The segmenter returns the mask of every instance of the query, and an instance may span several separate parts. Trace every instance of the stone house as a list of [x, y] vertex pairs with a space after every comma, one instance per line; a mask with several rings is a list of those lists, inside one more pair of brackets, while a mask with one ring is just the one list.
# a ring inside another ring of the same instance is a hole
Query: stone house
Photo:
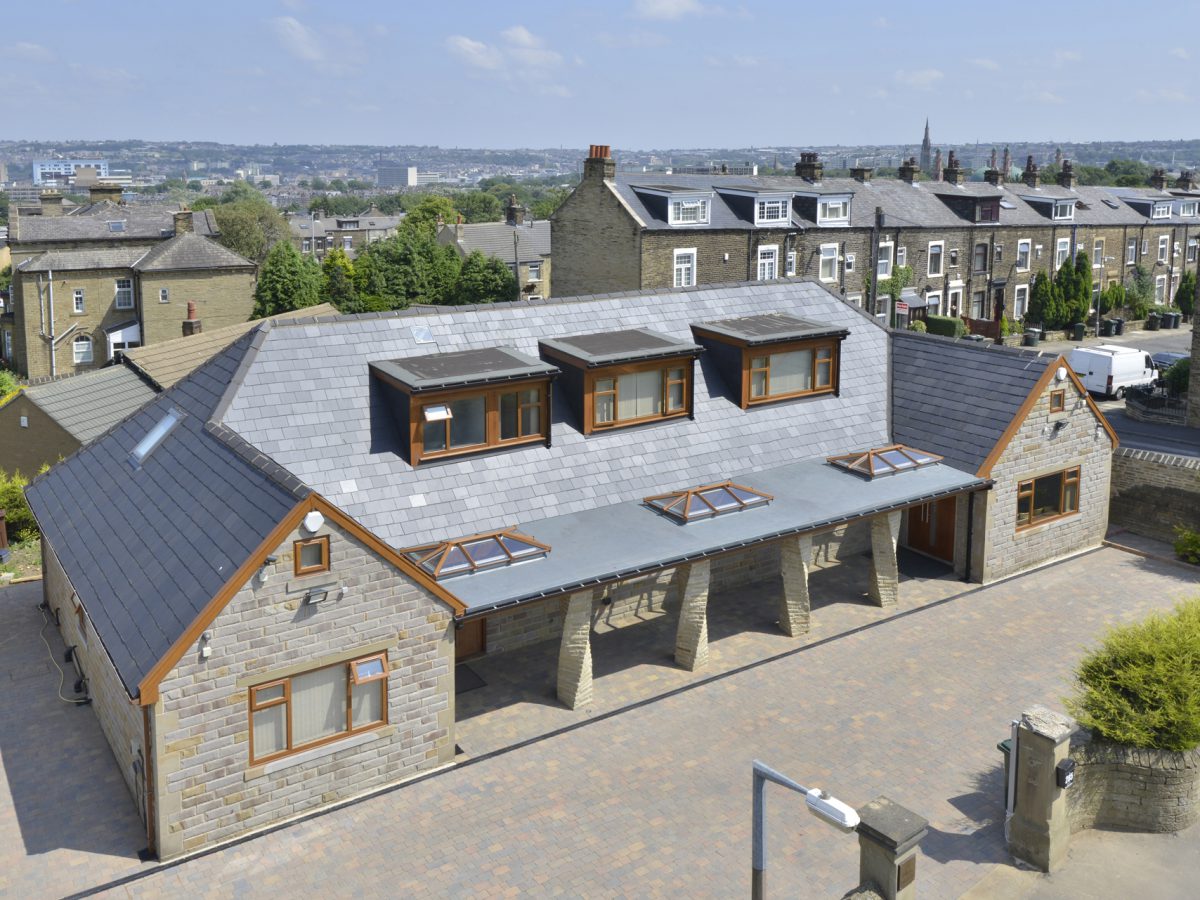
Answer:
[[453, 246], [463, 258], [475, 250], [504, 262], [517, 279], [521, 295], [533, 300], [552, 296], [551, 224], [549, 220], [526, 220], [524, 209], [518, 205], [514, 196], [510, 198], [505, 222], [465, 224], [461, 222], [451, 225], [439, 223], [438, 240], [443, 244]]
[[1200, 227], [1200, 196], [1194, 174], [1186, 171], [1171, 185], [1160, 171], [1146, 190], [1079, 186], [1069, 160], [1053, 185], [1043, 183], [1037, 166], [1030, 161], [1020, 182], [1006, 183], [1000, 171], [989, 171], [985, 182], [968, 182], [953, 153], [940, 181], [918, 181], [915, 162], [902, 165], [899, 179], [874, 179], [869, 168], [853, 169], [853, 178], [825, 178], [817, 154], [803, 153], [794, 176], [619, 174], [606, 146], [593, 147], [580, 185], [552, 216], [552, 237], [559, 259], [559, 292], [565, 295], [612, 290], [641, 290], [809, 275], [852, 302], [884, 313], [882, 300], [871, 303], [872, 282], [889, 278], [897, 265], [913, 269], [913, 283], [903, 294], [911, 315], [943, 314], [985, 320], [1024, 318], [1032, 280], [1038, 272], [1052, 272], [1082, 249], [1092, 258], [1094, 294], [1142, 264], [1151, 272], [1159, 298], [1169, 303], [1184, 271], [1196, 269]]
[[[676, 616], [675, 660], [689, 670], [707, 664], [709, 605], [736, 604], [739, 586], [774, 575], [783, 583], [778, 627], [790, 637], [807, 632], [811, 605], [808, 575], [816, 558], [868, 568], [870, 601], [888, 607], [902, 599], [897, 545], [915, 510], [946, 500], [984, 511], [996, 480], [925, 447], [901, 445], [889, 426], [893, 392], [877, 367], [895, 351], [887, 329], [810, 278], [764, 283], [265, 323], [31, 485], [26, 494], [44, 535], [45, 596], [84, 672], [89, 694], [160, 857], [174, 857], [452, 763], [455, 750], [455, 662], [475, 654], [519, 653], [540, 640], [559, 644], [556, 695], [574, 709], [593, 696], [593, 624], [636, 628], [646, 610]], [[1013, 524], [998, 511], [961, 520], [978, 562], [959, 566], [968, 579], [996, 577], [986, 556]], [[1047, 468], [1075, 445], [1053, 441], [1041, 449]], [[980, 381], [1005, 354], [980, 354], [975, 367]]]
[[288, 216], [289, 231], [291, 242], [302, 255], [314, 255], [318, 261], [323, 260], [325, 253], [335, 248], [342, 249], [353, 260], [368, 244], [394, 236], [404, 215], [390, 216], [373, 207], [360, 215], [319, 218], [294, 214]]

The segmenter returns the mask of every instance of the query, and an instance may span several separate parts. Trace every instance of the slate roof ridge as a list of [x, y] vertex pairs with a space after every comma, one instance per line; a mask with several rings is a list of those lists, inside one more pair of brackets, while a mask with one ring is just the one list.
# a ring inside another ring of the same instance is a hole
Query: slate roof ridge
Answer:
[[891, 329], [894, 338], [921, 341], [938, 342], [977, 352], [987, 352], [993, 355], [1005, 355], [1028, 360], [1044, 359], [1048, 361], [1055, 359], [1062, 354], [1056, 352], [997, 344], [993, 341], [974, 341], [959, 337], [954, 337], [909, 331], [905, 329]]
[[204, 425], [204, 430], [223, 444], [232, 452], [298, 500], [306, 498], [313, 490], [283, 466], [251, 444], [230, 428], [210, 418]]
[[237, 340], [240, 341], [249, 338], [249, 345], [223, 392], [222, 396], [214, 407], [210, 414], [207, 425], [224, 427], [222, 423], [224, 415], [244, 380], [245, 374], [252, 365], [273, 326], [272, 320], [266, 319]]
[[197, 268], [197, 263], [201, 263], [203, 268], [255, 267], [255, 263], [224, 246], [212, 238], [192, 232], [181, 232], [154, 245], [134, 264], [134, 268], [141, 270], [147, 269], [161, 259], [176, 254], [177, 250], [186, 249], [186, 245], [192, 245], [206, 258], [189, 261], [191, 264], [167, 261], [162, 268], [166, 270], [185, 270]]

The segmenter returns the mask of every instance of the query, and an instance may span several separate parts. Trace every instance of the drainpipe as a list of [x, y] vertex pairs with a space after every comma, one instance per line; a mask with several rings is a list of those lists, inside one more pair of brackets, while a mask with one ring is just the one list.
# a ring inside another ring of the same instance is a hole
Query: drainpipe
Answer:
[[37, 295], [39, 303], [39, 335], [44, 338], [47, 337], [46, 330], [46, 325], [45, 310], [43, 294], [42, 277], [39, 272], [36, 283], [37, 287]]
[[964, 581], [971, 582], [972, 557], [973, 531], [973, 516], [976, 492], [972, 491], [968, 495], [967, 525], [966, 538], [966, 553]]
[[48, 296], [50, 339], [50, 373], [51, 377], [56, 377], [56, 340], [54, 314], [53, 281], [53, 272], [51, 268], [48, 273]]
[[[878, 206], [875, 209], [875, 215], [871, 235], [871, 245], [869, 255], [869, 271], [871, 286], [869, 301], [869, 309], [872, 316], [877, 315], [878, 269], [878, 249], [884, 217], [882, 207]], [[895, 249], [898, 242], [893, 242], [893, 267], [895, 264]]]

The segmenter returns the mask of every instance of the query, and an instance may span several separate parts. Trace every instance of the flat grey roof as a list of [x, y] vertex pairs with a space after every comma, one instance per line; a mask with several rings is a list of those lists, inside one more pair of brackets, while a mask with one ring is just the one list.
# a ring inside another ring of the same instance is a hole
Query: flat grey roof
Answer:
[[612, 364], [622, 362], [687, 354], [698, 354], [704, 350], [699, 345], [646, 329], [628, 329], [593, 333], [539, 341], [539, 346], [580, 361], [589, 367]]
[[369, 364], [371, 369], [400, 384], [415, 393], [474, 384], [484, 384], [542, 375], [558, 374], [560, 369], [506, 347], [489, 347], [462, 351], [431, 354], [388, 361], [377, 361]]
[[785, 313], [766, 314], [719, 320], [694, 324], [693, 331], [700, 330], [732, 338], [751, 346], [810, 337], [835, 336], [847, 336], [847, 328], [808, 321]]
[[[731, 481], [772, 495], [774, 499], [766, 505], [681, 524], [636, 500], [533, 521], [514, 523], [518, 530], [552, 547], [546, 557], [446, 579], [441, 583], [467, 606], [467, 615], [624, 578], [781, 537], [824, 529], [873, 514], [987, 486], [992, 483], [941, 463], [869, 480], [832, 466], [822, 458], [810, 458], [771, 469], [731, 474]], [[664, 490], [695, 486], [680, 483], [662, 486]]]

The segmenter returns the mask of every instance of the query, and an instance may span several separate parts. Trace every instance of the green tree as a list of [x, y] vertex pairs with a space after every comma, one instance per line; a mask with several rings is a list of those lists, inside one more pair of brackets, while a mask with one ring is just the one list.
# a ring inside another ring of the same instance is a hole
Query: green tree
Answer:
[[1183, 275], [1174, 296], [1174, 305], [1184, 314], [1189, 316], [1193, 315], [1196, 289], [1196, 271], [1188, 270]]
[[1126, 282], [1125, 288], [1126, 300], [1126, 307], [1132, 319], [1137, 320], [1144, 319], [1154, 298], [1154, 280], [1150, 273], [1140, 263], [1135, 265]]
[[222, 195], [218, 203], [212, 207], [219, 231], [218, 241], [228, 248], [256, 262], [262, 263], [272, 246], [288, 237], [289, 229], [281, 214], [260, 192], [245, 182], [239, 181], [232, 184]]
[[348, 190], [348, 186], [344, 180], [339, 178], [336, 178], [330, 181], [329, 187], [331, 190], [343, 193]]
[[322, 264], [323, 288], [323, 295], [327, 302], [332, 303], [340, 312], [359, 312], [358, 296], [354, 281], [354, 265], [342, 248], [335, 248], [327, 253]]
[[548, 219], [571, 193], [570, 189], [558, 187], [552, 187], [530, 205], [530, 215], [536, 219]]
[[[504, 214], [501, 201], [492, 194], [480, 191], [472, 191], [456, 195], [453, 199], [453, 204], [468, 223], [495, 222], [501, 219]], [[448, 218], [447, 222], [454, 221]]]
[[12, 279], [12, 265], [7, 265], [0, 269], [0, 291], [6, 291], [10, 288]]
[[319, 177], [313, 177], [310, 181], [310, 185], [311, 189], [321, 191], [328, 189], [328, 182], [324, 179], [318, 176]]
[[452, 223], [457, 219], [458, 211], [448, 197], [430, 194], [425, 196], [415, 207], [409, 209], [400, 226], [400, 230], [410, 235], [424, 234], [430, 236], [436, 235], [437, 222], [440, 217], [445, 223]]
[[8, 225], [10, 206], [10, 202], [8, 194], [0, 190], [0, 225]]
[[303, 257], [289, 241], [278, 241], [269, 251], [260, 271], [255, 294], [254, 317], [261, 317], [315, 305], [321, 301], [321, 270], [312, 259]]
[[1100, 309], [1101, 315], [1106, 315], [1110, 312], [1123, 308], [1126, 302], [1124, 286], [1117, 282], [1111, 282], [1103, 291], [1100, 298]]
[[455, 302], [462, 304], [490, 303], [514, 299], [517, 292], [517, 283], [508, 266], [496, 258], [486, 256], [479, 251], [472, 251], [462, 263], [455, 290]]
[[360, 255], [354, 265], [355, 285], [361, 302], [393, 309], [405, 308], [414, 303], [431, 304], [450, 304], [454, 302], [456, 284], [461, 266], [460, 258], [452, 247], [440, 244], [431, 232], [402, 230], [390, 238], [372, 243]]
[[1060, 295], [1052, 279], [1046, 273], [1040, 272], [1035, 277], [1030, 294], [1027, 318], [1030, 322], [1036, 322], [1044, 328], [1056, 328], [1062, 317]]

